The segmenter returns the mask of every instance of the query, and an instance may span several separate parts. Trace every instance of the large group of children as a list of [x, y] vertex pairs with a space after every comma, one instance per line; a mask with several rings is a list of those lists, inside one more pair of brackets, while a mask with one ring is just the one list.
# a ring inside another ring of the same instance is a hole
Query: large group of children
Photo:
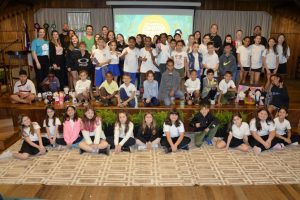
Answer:
[[[216, 148], [225, 149], [233, 147], [243, 151], [248, 151], [251, 146], [256, 154], [267, 149], [282, 149], [285, 145], [298, 144], [299, 138], [291, 133], [291, 127], [289, 122], [286, 118], [288, 114], [289, 97], [281, 75], [287, 72], [286, 65], [290, 52], [284, 35], [280, 34], [277, 39], [273, 38], [267, 40], [261, 36], [261, 26], [254, 27], [254, 36], [243, 36], [243, 30], [236, 31], [235, 40], [230, 35], [226, 35], [223, 45], [221, 38], [217, 33], [219, 27], [215, 24], [211, 25], [210, 33], [201, 37], [201, 33], [197, 31], [188, 37], [187, 46], [182, 38], [182, 33], [178, 32], [173, 36], [162, 33], [152, 38], [142, 34], [129, 37], [127, 44], [122, 34], [116, 35], [105, 26], [102, 27], [102, 33], [93, 35], [93, 26], [86, 25], [86, 35], [82, 37], [80, 42], [74, 30], [69, 30], [68, 25], [64, 23], [63, 34], [52, 30], [50, 42], [45, 39], [45, 29], [39, 29], [37, 36], [31, 45], [35, 68], [37, 89], [39, 93], [53, 93], [67, 89], [75, 92], [74, 98], [78, 104], [85, 104], [84, 116], [81, 120], [77, 115], [75, 105], [68, 105], [63, 120], [63, 137], [57, 137], [61, 123], [54, 110], [51, 106], [46, 108], [46, 118], [43, 124], [47, 133], [46, 137], [41, 137], [40, 126], [35, 122], [31, 122], [28, 116], [19, 116], [20, 132], [24, 140], [20, 152], [13, 154], [16, 158], [27, 159], [30, 155], [43, 154], [47, 152], [45, 146], [49, 145], [69, 148], [78, 147], [81, 153], [87, 152], [109, 154], [111, 148], [115, 149], [115, 154], [124, 151], [131, 151], [133, 146], [137, 145], [139, 149], [151, 149], [163, 146], [166, 152], [175, 152], [180, 149], [189, 150], [190, 138], [185, 136], [184, 124], [180, 119], [179, 113], [175, 110], [171, 111], [164, 123], [163, 130], [158, 130], [152, 112], [146, 113], [143, 121], [138, 132], [134, 133], [134, 126], [127, 112], [119, 112], [112, 137], [102, 131], [102, 119], [95, 115], [95, 110], [88, 104], [92, 100], [101, 102], [103, 106], [137, 107], [139, 96], [145, 106], [157, 106], [161, 104], [168, 106], [175, 104], [175, 99], [180, 99], [188, 105], [200, 105], [200, 111], [195, 115], [189, 125], [195, 130], [195, 146], [200, 147], [205, 140], [209, 145], [214, 144]], [[209, 111], [207, 104], [216, 104], [220, 106], [234, 102], [237, 98], [237, 85], [247, 83], [248, 72], [250, 76], [250, 85], [259, 86], [261, 74], [264, 73], [266, 80], [263, 84], [263, 89], [266, 95], [265, 104], [269, 107], [259, 108], [255, 117], [249, 124], [243, 121], [239, 113], [234, 113], [227, 130], [221, 136], [216, 136], [219, 125], [217, 121]], [[26, 71], [20, 70], [20, 79], [15, 85], [11, 99], [12, 103], [32, 103], [36, 98], [36, 91], [34, 83], [28, 79]], [[273, 120], [273, 111], [277, 111], [277, 117]]]
[[[149, 112], [145, 113], [141, 124], [134, 124], [130, 119], [130, 115], [125, 111], [120, 111], [117, 115], [117, 119], [114, 125], [114, 129], [110, 132], [104, 133], [102, 125], [104, 122], [96, 113], [92, 106], [86, 106], [82, 118], [77, 117], [76, 107], [71, 105], [67, 107], [63, 117], [63, 122], [58, 118], [53, 107], [50, 106], [46, 108], [43, 126], [46, 130], [46, 134], [41, 134], [41, 126], [36, 122], [32, 122], [28, 116], [24, 115], [20, 115], [18, 119], [19, 131], [23, 141], [20, 151], [13, 153], [9, 150], [0, 155], [0, 158], [14, 157], [22, 160], [26, 159], [30, 156], [46, 154], [47, 150], [46, 147], [55, 148], [59, 150], [64, 149], [78, 148], [80, 154], [89, 153], [110, 155], [111, 148], [117, 154], [124, 152], [131, 152], [135, 149], [140, 150], [149, 150], [163, 147], [166, 153], [175, 152], [179, 150], [189, 150], [190, 137], [194, 137], [194, 142], [196, 147], [201, 147], [205, 141], [208, 145], [213, 145], [218, 149], [226, 149], [233, 148], [247, 153], [253, 147], [253, 152], [257, 155], [266, 150], [271, 149], [279, 150], [289, 145], [299, 145], [300, 135], [292, 134], [290, 122], [285, 118], [289, 115], [285, 107], [278, 110], [277, 117], [273, 120], [272, 116], [266, 108], [260, 108], [248, 125], [239, 112], [233, 114], [225, 132], [218, 133], [220, 124], [210, 111], [209, 106], [201, 104], [199, 111], [194, 115], [189, 124], [194, 130], [193, 134], [189, 137], [185, 135], [185, 129], [183, 121], [180, 118], [179, 112], [174, 109], [169, 112], [163, 124], [163, 130], [159, 129], [156, 123], [153, 113]], [[58, 133], [62, 124], [62, 136]], [[138, 129], [133, 128], [137, 125]]]
[[[147, 106], [156, 106], [160, 105], [169, 106], [175, 103], [175, 99], [184, 100], [187, 105], [197, 105], [201, 102], [220, 105], [231, 103], [236, 99], [238, 85], [245, 84], [252, 86], [261, 86], [266, 100], [264, 104], [269, 105], [269, 112], [282, 107], [288, 108], [289, 99], [287, 91], [282, 79], [281, 75], [287, 73], [286, 64], [290, 54], [286, 39], [283, 34], [279, 34], [277, 39], [273, 38], [266, 40], [261, 34], [261, 26], [254, 27], [254, 36], [243, 36], [243, 30], [236, 31], [235, 39], [230, 35], [226, 35], [223, 44], [221, 38], [217, 33], [219, 27], [215, 24], [211, 25], [210, 32], [202, 37], [199, 30], [189, 36], [186, 46], [180, 31], [173, 36], [162, 33], [152, 38], [142, 34], [129, 37], [126, 43], [122, 34], [115, 35], [114, 31], [109, 31], [107, 26], [103, 26], [101, 34], [93, 34], [93, 26], [87, 24], [86, 33], [80, 40], [73, 30], [69, 30], [68, 25], [64, 23], [63, 34], [52, 30], [50, 42], [45, 39], [45, 29], [40, 28], [37, 32], [37, 38], [32, 42], [31, 47], [36, 75], [37, 92], [32, 81], [27, 80], [25, 71], [20, 71], [20, 80], [16, 84], [10, 100], [14, 103], [32, 103], [36, 98], [36, 93], [51, 93], [62, 91], [67, 87], [68, 91], [75, 92], [74, 97], [78, 103], [87, 105], [92, 100], [99, 102], [104, 106], [114, 105], [122, 107], [126, 106], [137, 107], [139, 99]], [[263, 73], [265, 78], [264, 83], [259, 79]], [[246, 84], [248, 75], [250, 75], [250, 82]], [[279, 84], [275, 84], [278, 78]], [[270, 97], [276, 94], [276, 98]]]

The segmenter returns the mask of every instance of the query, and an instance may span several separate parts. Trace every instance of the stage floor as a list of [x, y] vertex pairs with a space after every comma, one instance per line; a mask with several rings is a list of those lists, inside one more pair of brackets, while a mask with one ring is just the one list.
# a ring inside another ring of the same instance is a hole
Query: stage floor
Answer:
[[[206, 185], [246, 185], [277, 184], [296, 184], [300, 183], [300, 146], [291, 146], [279, 151], [272, 150], [264, 152], [259, 156], [254, 155], [252, 151], [245, 153], [231, 149], [227, 151], [223, 150], [219, 150], [205, 144], [200, 148], [194, 147], [193, 134], [186, 134], [192, 139], [189, 151], [180, 151], [176, 153], [165, 154], [162, 147], [151, 151], [141, 151], [135, 150], [131, 153], [124, 152], [120, 154], [115, 154], [112, 149], [110, 156], [86, 153], [80, 155], [78, 149], [67, 150], [67, 149], [60, 151], [56, 149], [49, 148], [49, 152], [43, 156], [32, 157], [26, 161], [22, 161], [12, 158], [4, 160], [0, 160], [0, 184], [35, 184], [58, 185], [102, 186], [183, 186]], [[9, 148], [13, 152], [20, 150], [21, 140]]]

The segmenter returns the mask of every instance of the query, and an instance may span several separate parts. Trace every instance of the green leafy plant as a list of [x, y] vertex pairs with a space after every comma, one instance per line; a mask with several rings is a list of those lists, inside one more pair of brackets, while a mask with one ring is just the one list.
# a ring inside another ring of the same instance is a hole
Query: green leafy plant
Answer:
[[153, 112], [153, 115], [156, 122], [158, 128], [161, 129], [163, 128], [164, 121], [165, 121], [168, 114], [168, 112], [166, 111], [162, 111], [158, 112]]
[[99, 109], [101, 110], [96, 110], [97, 117], [98, 116], [100, 116], [102, 120], [103, 125], [108, 126], [114, 125], [115, 121], [116, 123], [117, 118], [117, 114], [111, 110], [103, 109], [105, 110]]
[[130, 119], [133, 123], [134, 125], [138, 126], [142, 124], [145, 112], [141, 111], [137, 112], [139, 113], [135, 113], [130, 115]]

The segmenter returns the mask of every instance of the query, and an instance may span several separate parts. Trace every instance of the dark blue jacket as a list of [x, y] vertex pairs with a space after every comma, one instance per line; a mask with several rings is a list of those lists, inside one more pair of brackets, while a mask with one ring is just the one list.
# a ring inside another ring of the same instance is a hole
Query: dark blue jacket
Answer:
[[[191, 53], [188, 53], [189, 64], [189, 68], [190, 72], [192, 70], [194, 70], [195, 60], [195, 56], [194, 58], [193, 52], [189, 52]], [[203, 58], [202, 54], [198, 52], [199, 70], [200, 68], [200, 71], [203, 67], [203, 66], [202, 62]]]

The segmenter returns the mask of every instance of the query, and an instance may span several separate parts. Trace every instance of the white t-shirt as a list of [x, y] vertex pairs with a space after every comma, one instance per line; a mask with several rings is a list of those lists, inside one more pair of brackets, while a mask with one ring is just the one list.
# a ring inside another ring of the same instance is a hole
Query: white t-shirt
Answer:
[[[56, 125], [57, 126], [61, 125], [61, 120], [60, 122], [59, 118], [56, 117], [55, 120], [55, 127], [53, 124], [54, 119], [53, 121], [53, 119], [49, 119], [48, 124], [46, 124], [46, 120], [43, 121], [43, 127], [46, 127], [44, 128], [48, 127], [49, 128], [50, 136], [53, 137], [54, 137]], [[49, 124], [49, 127], [48, 126]]]
[[241, 46], [237, 49], [236, 53], [240, 55], [240, 60], [242, 67], [250, 67], [250, 49], [249, 47]]
[[122, 55], [126, 51], [128, 52], [126, 56], [125, 54], [124, 67], [124, 72], [135, 73], [137, 73], [138, 68], [138, 64], [139, 50], [138, 48], [131, 49], [128, 47], [127, 47], [122, 51]]
[[24, 94], [26, 94], [31, 93], [36, 94], [36, 91], [35, 86], [31, 80], [27, 79], [26, 83], [25, 84], [21, 84], [21, 81], [19, 80], [15, 83], [14, 88], [13, 94], [14, 93], [19, 93], [17, 92]]
[[226, 94], [229, 88], [236, 88], [235, 83], [234, 84], [233, 80], [231, 80], [227, 83], [224, 78], [219, 84], [219, 89], [224, 93], [222, 94]]
[[[209, 53], [204, 54], [203, 59], [203, 64], [209, 65], [208, 66], [208, 68], [211, 69], [215, 69], [216, 65], [219, 64], [219, 60], [218, 56], [215, 52], [212, 54], [207, 54]], [[217, 77], [218, 76], [217, 71], [215, 71], [214, 76], [215, 77]], [[207, 75], [206, 71], [207, 71], [206, 69], [204, 75]]]
[[83, 93], [83, 92], [87, 90], [89, 91], [91, 86], [91, 81], [87, 79], [85, 81], [79, 80], [76, 82], [75, 91], [77, 94]]
[[276, 60], [278, 57], [273, 50], [269, 50], [269, 51], [266, 49], [265, 49], [262, 56], [265, 57], [266, 57], [266, 63], [269, 69], [276, 69]]
[[291, 129], [291, 126], [289, 121], [285, 119], [284, 120], [283, 122], [280, 122], [278, 117], [274, 119], [276, 133], [280, 135], [285, 135], [287, 132], [286, 131]]
[[160, 43], [160, 47], [161, 51], [159, 55], [158, 54], [158, 59], [160, 62], [160, 64], [166, 64], [166, 62], [170, 56], [170, 49], [169, 44], [163, 45], [165, 44]]
[[248, 123], [244, 122], [243, 121], [240, 127], [239, 127], [234, 124], [232, 126], [232, 133], [233, 137], [234, 137], [238, 139], [243, 139], [245, 135], [246, 136], [249, 136], [250, 134], [250, 129]]
[[179, 134], [185, 132], [184, 126], [182, 122], [180, 120], [180, 126], [178, 127], [176, 127], [173, 123], [172, 126], [168, 125], [164, 123], [163, 128], [163, 136], [166, 136], [166, 132], [169, 132], [171, 137], [171, 138], [178, 137], [181, 135]]
[[[30, 134], [30, 127], [26, 127], [25, 129], [24, 127], [25, 136], [30, 137], [28, 138], [32, 141], [37, 141], [39, 140], [38, 136], [35, 131], [34, 131], [33, 135], [31, 132]], [[41, 128], [37, 122], [32, 122], [33, 128], [34, 130], [39, 129]]]
[[268, 133], [275, 130], [275, 126], [273, 122], [271, 122], [267, 123], [266, 121], [262, 122], [261, 123], [262, 129], [259, 131], [257, 130], [256, 125], [256, 120], [255, 118], [250, 121], [250, 131], [255, 131], [260, 136], [265, 136], [270, 134]]
[[202, 43], [199, 45], [199, 50], [198, 51], [203, 55], [207, 54], [208, 53], [207, 46]]
[[199, 54], [197, 53], [193, 53], [195, 52], [192, 53], [194, 57], [194, 62], [195, 60], [194, 65], [194, 69], [198, 71], [199, 70], [200, 70], [199, 58]]
[[258, 69], [262, 67], [262, 56], [263, 52], [265, 49], [266, 48], [262, 45], [257, 45], [253, 44], [248, 48], [250, 48], [251, 62], [251, 69]]
[[[152, 70], [154, 72], [159, 72], [158, 68], [155, 66], [152, 60], [151, 53], [144, 48], [143, 47], [140, 51], [139, 57], [148, 59], [146, 61], [142, 61], [141, 64], [140, 72], [142, 73], [146, 73], [147, 71]], [[152, 53], [154, 57], [157, 56], [156, 50], [154, 49], [152, 49]]]
[[111, 54], [111, 60], [110, 64], [119, 64], [119, 57], [116, 52], [114, 53], [110, 52]]
[[[102, 63], [107, 61], [111, 59], [111, 52], [110, 54], [109, 50], [105, 49], [94, 49], [92, 53], [99, 63]], [[96, 66], [96, 69], [100, 69], [100, 67], [99, 65], [97, 68]], [[106, 64], [102, 66], [101, 67], [106, 66], [109, 64]], [[97, 64], [97, 63], [93, 61], [93, 64]]]
[[187, 59], [187, 53], [184, 51], [179, 52], [175, 51], [173, 51], [171, 55], [172, 59], [173, 57], [174, 63], [174, 68], [176, 69], [180, 69], [184, 68], [184, 59]]
[[277, 52], [279, 56], [279, 64], [282, 64], [287, 62], [287, 57], [291, 56], [290, 55], [290, 49], [288, 46], [287, 51], [287, 56], [286, 58], [283, 54], [283, 46], [281, 44], [277, 44]]
[[[130, 83], [129, 84], [127, 87], [124, 82], [119, 88], [120, 91], [121, 88], [125, 88], [124, 89], [128, 97], [130, 97], [132, 92], [136, 92], [136, 88], [134, 84]], [[137, 106], [137, 99], [135, 94], [135, 103]]]
[[184, 85], [186, 86], [187, 92], [191, 93], [197, 90], [200, 90], [200, 86], [201, 82], [200, 84], [200, 79], [198, 78], [197, 77], [194, 81], [190, 78], [186, 80]]

